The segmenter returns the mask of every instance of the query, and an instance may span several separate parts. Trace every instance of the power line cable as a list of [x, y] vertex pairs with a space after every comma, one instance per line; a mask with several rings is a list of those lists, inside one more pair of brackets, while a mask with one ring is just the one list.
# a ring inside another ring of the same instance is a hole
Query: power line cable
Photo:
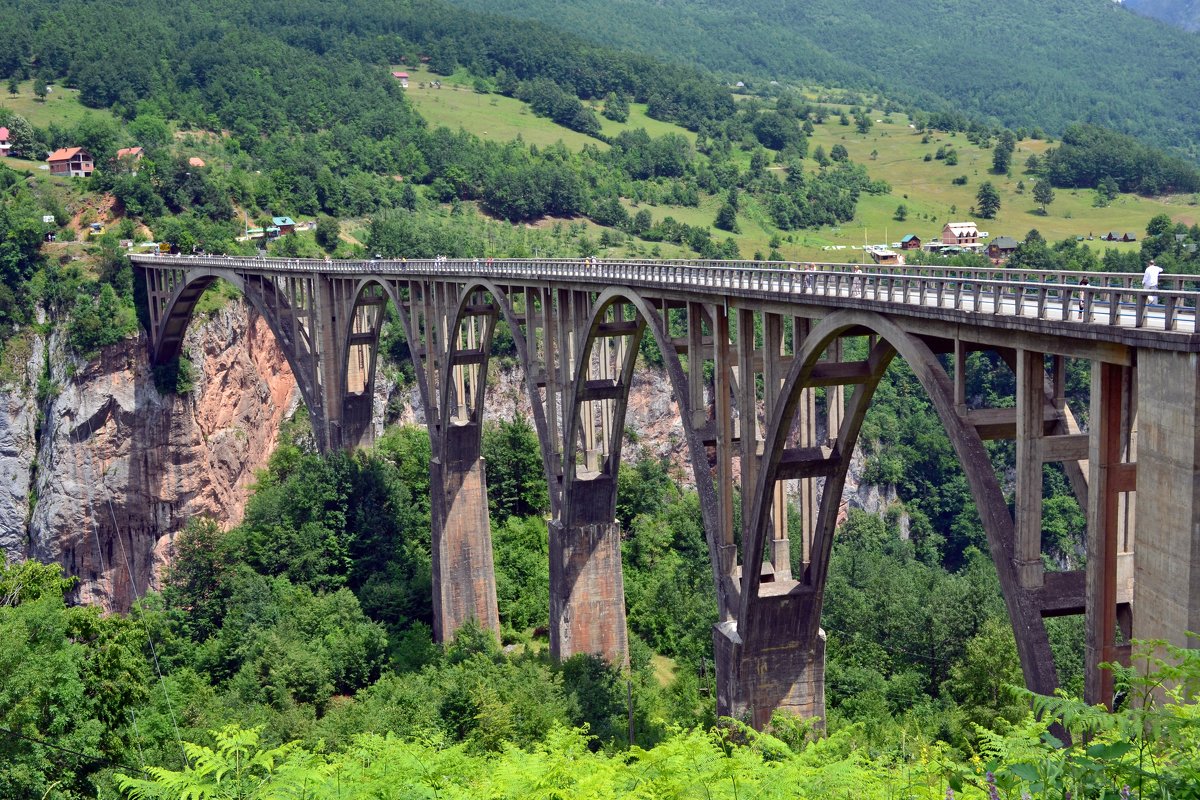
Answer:
[[14, 738], [24, 740], [47, 748], [85, 758], [94, 763], [101, 763], [130, 770], [143, 775], [147, 774], [144, 768], [132, 765], [122, 761], [116, 761], [106, 756], [90, 754], [59, 745], [40, 738], [27, 735], [4, 727], [0, 727], [0, 733], [6, 734]]

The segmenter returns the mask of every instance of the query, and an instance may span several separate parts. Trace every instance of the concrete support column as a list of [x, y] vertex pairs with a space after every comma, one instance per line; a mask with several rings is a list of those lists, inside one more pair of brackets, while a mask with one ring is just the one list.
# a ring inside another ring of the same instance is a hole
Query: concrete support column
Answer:
[[1163, 639], [1182, 647], [1198, 647], [1200, 643], [1185, 636], [1185, 631], [1200, 632], [1200, 354], [1141, 349], [1137, 350], [1137, 459], [1136, 478], [1137, 502], [1133, 628], [1133, 636], [1139, 639]]
[[626, 625], [620, 545], [620, 525], [615, 522], [565, 526], [554, 520], [549, 525], [550, 587], [550, 644], [552, 657], [560, 661], [582, 652], [600, 656], [611, 664], [624, 666], [628, 664], [628, 641]]
[[432, 573], [435, 640], [443, 642], [452, 639], [456, 630], [470, 619], [474, 619], [483, 627], [499, 633], [498, 612], [486, 490], [485, 464], [483, 458], [476, 456], [468, 460], [443, 464], [440, 459], [432, 459], [430, 467], [432, 494]]
[[1045, 376], [1043, 353], [1021, 349], [1017, 353], [1016, 388], [1016, 484], [1015, 507], [1016, 543], [1014, 555], [1020, 586], [1025, 589], [1039, 588], [1043, 582], [1043, 565], [1041, 560], [1043, 443], [1044, 432]]
[[1111, 707], [1113, 696], [1113, 673], [1099, 668], [1099, 664], [1115, 660], [1117, 601], [1118, 500], [1121, 490], [1129, 488], [1121, 461], [1123, 386], [1127, 368], [1108, 363], [1095, 363], [1092, 370], [1089, 457], [1089, 487], [1086, 589], [1085, 676], [1085, 698], [1090, 704], [1103, 703]]
[[825, 718], [825, 633], [814, 625], [814, 635], [798, 636], [795, 631], [797, 617], [810, 617], [815, 602], [811, 596], [782, 596], [760, 599], [755, 607], [761, 618], [750, 629], [761, 632], [750, 641], [742, 641], [734, 622], [725, 622], [714, 626], [714, 656], [717, 679], [717, 714], [743, 719], [757, 729], [765, 728], [776, 708], [803, 718]]

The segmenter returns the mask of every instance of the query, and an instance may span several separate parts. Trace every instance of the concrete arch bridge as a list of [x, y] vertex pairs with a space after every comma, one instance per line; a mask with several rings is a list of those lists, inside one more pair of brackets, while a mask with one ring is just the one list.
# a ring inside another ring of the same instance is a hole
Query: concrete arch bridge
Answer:
[[[197, 299], [218, 278], [234, 284], [264, 317], [287, 354], [323, 450], [368, 444], [379, 336], [386, 305], [394, 304], [409, 341], [432, 444], [431, 482], [435, 634], [443, 640], [470, 617], [498, 629], [481, 434], [491, 339], [500, 319], [509, 325], [524, 372], [550, 493], [550, 647], [559, 659], [587, 651], [621, 664], [628, 656], [615, 493], [627, 399], [641, 339], [652, 336], [665, 359], [698, 487], [718, 606], [713, 630], [720, 713], [746, 716], [761, 727], [776, 708], [824, 716], [824, 637], [819, 621], [837, 513], [852, 450], [874, 392], [892, 358], [905, 358], [931, 398], [963, 467], [985, 529], [1029, 689], [1049, 694], [1058, 682], [1043, 619], [1054, 615], [1086, 614], [1087, 698], [1111, 702], [1111, 678], [1098, 664], [1127, 658], [1130, 637], [1189, 644], [1184, 631], [1200, 631], [1200, 381], [1197, 276], [1163, 276], [1158, 291], [1141, 290], [1140, 275], [1063, 273], [949, 268], [766, 265], [750, 262], [583, 262], [576, 260], [328, 261], [134, 255], [147, 292], [152, 360], [160, 364], [177, 356]], [[1088, 522], [1086, 571], [1048, 572], [1042, 559], [1042, 469], [1045, 462], [1062, 462]], [[1016, 373], [1013, 408], [968, 408], [968, 353], [996, 351]], [[1063, 398], [1067, 359], [1085, 359], [1091, 370], [1089, 425], [1083, 431]], [[1010, 511], [983, 443], [987, 438], [1016, 440], [1015, 510]], [[785, 496], [800, 495], [800, 530], [789, 530]], [[734, 495], [740, 490], [744, 513], [735, 532]]]

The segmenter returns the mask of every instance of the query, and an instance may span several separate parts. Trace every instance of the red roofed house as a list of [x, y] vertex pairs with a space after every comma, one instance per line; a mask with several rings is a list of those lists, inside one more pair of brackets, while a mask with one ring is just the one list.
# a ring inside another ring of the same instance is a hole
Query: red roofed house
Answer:
[[396, 79], [400, 81], [402, 88], [408, 88], [409, 82], [409, 74], [406, 72], [392, 72], [392, 76]]
[[137, 163], [143, 158], [143, 148], [138, 146], [125, 148], [117, 150], [115, 161], [120, 165], [128, 169], [134, 174], [136, 174], [137, 168]]
[[72, 177], [87, 177], [92, 174], [94, 167], [92, 156], [85, 149], [76, 147], [77, 148], [61, 148], [48, 156], [50, 171], [51, 175], [64, 175]]
[[978, 244], [979, 234], [975, 222], [951, 222], [944, 225], [941, 238], [941, 245], [957, 245]]
[[202, 159], [198, 157], [189, 157], [188, 162], [189, 166], [198, 168], [202, 168], [206, 167], [206, 162]]
[[11, 148], [11, 144], [9, 140], [9, 130], [5, 127], [0, 127], [0, 157], [8, 156]]

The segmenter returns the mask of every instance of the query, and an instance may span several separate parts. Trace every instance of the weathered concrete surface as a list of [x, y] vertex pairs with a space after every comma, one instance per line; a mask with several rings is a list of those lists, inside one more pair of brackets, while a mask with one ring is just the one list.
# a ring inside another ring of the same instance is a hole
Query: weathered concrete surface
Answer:
[[628, 640], [625, 615], [623, 579], [621, 567], [620, 526], [616, 523], [587, 524], [566, 528], [552, 521], [549, 527], [550, 582], [550, 624], [551, 652], [563, 660], [580, 653], [599, 655], [611, 664], [628, 665]]
[[436, 494], [441, 486], [441, 495], [433, 497], [432, 520], [432, 571], [435, 638], [444, 642], [467, 621], [474, 619], [482, 626], [498, 633], [499, 625], [493, 555], [486, 492], [485, 464], [482, 458], [476, 457], [467, 463], [455, 462], [443, 465], [435, 457], [430, 466], [431, 487]]
[[[804, 718], [825, 718], [825, 633], [821, 630], [806, 639], [783, 635], [775, 637], [761, 636], [751, 642], [744, 642], [739, 638], [734, 623], [728, 622], [715, 625], [713, 630], [717, 685], [717, 713], [745, 720], [759, 730], [766, 726], [776, 709]], [[794, 612], [793, 605], [804, 602], [803, 598], [772, 598], [775, 611], [785, 614]], [[763, 631], [763, 625], [756, 625], [755, 630]]]
[[62, 564], [68, 573], [80, 577], [77, 600], [123, 611], [147, 589], [157, 587], [173, 538], [193, 515], [211, 516], [226, 527], [240, 521], [254, 476], [275, 448], [280, 421], [295, 406], [295, 382], [283, 356], [263, 321], [240, 305], [231, 305], [189, 328], [186, 351], [196, 368], [195, 390], [188, 397], [164, 396], [157, 392], [141, 338], [108, 348], [96, 359], [84, 365], [66, 354], [57, 340], [51, 342], [52, 377], [62, 390], [48, 407], [38, 460], [37, 504], [30, 520], [27, 557]]
[[1197, 639], [1185, 637], [1185, 631], [1200, 632], [1200, 357], [1193, 353], [1139, 350], [1137, 357], [1138, 442], [1137, 447], [1137, 525], [1136, 529], [1133, 634], [1137, 639], [1163, 639], [1182, 647], [1198, 647]]

